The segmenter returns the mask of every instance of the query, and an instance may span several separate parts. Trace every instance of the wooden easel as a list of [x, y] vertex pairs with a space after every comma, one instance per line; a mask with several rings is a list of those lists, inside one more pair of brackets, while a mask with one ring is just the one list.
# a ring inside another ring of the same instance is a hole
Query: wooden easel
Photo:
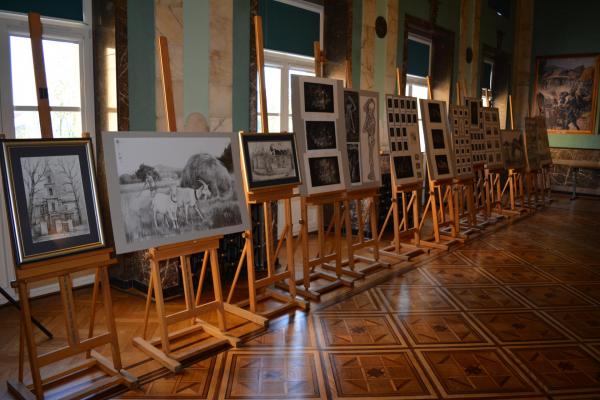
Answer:
[[[392, 199], [391, 206], [380, 229], [378, 240], [381, 241], [391, 217], [393, 224], [394, 237], [390, 245], [379, 250], [382, 255], [398, 258], [407, 261], [414, 257], [426, 252], [421, 246], [420, 216], [419, 209], [419, 193], [421, 189], [421, 183], [417, 182], [410, 184], [402, 185], [398, 185], [395, 179], [392, 165], [390, 173], [392, 192]], [[397, 93], [400, 97], [403, 91], [400, 69], [396, 67], [396, 75]], [[409, 223], [412, 215], [412, 224]]]
[[[64, 393], [60, 398], [72, 400], [84, 398], [123, 384], [133, 389], [137, 384], [137, 379], [122, 368], [108, 275], [108, 267], [116, 263], [111, 247], [72, 255], [68, 255], [21, 265], [16, 271], [16, 280], [11, 285], [18, 289], [20, 304], [20, 332], [18, 378], [6, 381], [9, 392], [19, 399], [44, 399], [46, 391], [51, 387], [55, 391], [58, 385]], [[58, 279], [66, 331], [67, 345], [40, 355], [34, 336], [29, 291], [32, 284], [51, 279]], [[47, 139], [53, 138], [43, 57], [42, 36], [42, 27], [39, 13], [28, 13], [38, 104], [38, 111], [42, 138]], [[88, 338], [81, 339], [73, 294], [71, 274], [87, 270], [95, 270], [92, 312], [89, 325]], [[41, 369], [46, 366], [85, 353], [85, 359], [58, 373], [42, 378]], [[96, 301], [101, 284], [107, 332], [94, 336]], [[79, 384], [70, 386], [69, 381], [77, 379], [83, 374], [94, 371], [102, 371], [105, 376], [94, 380], [90, 385], [84, 386]], [[24, 354], [26, 346], [32, 380], [32, 384], [24, 384]], [[107, 344], [111, 349], [112, 361], [94, 350]], [[90, 137], [84, 133], [82, 137]]]
[[[208, 238], [161, 246], [149, 250], [151, 271], [149, 280], [144, 319], [144, 327], [142, 337], [133, 338], [133, 344], [149, 356], [173, 372], [181, 371], [181, 360], [206, 352], [216, 347], [228, 344], [237, 348], [241, 338], [235, 336], [228, 330], [227, 313], [235, 315], [258, 325], [260, 329], [264, 328], [268, 321], [260, 316], [224, 301], [217, 252], [222, 235]], [[162, 281], [160, 275], [160, 262], [179, 257], [184, 294], [185, 309], [171, 314], [166, 313], [163, 295]], [[176, 127], [167, 38], [160, 36], [157, 45], [159, 51], [165, 108], [169, 130], [175, 133]], [[154, 294], [159, 327], [159, 337], [147, 339], [147, 329], [151, 302]], [[201, 295], [209, 259], [215, 300], [204, 304], [200, 304]], [[199, 284], [195, 295], [191, 269], [190, 256], [204, 252]], [[188, 342], [179, 347], [173, 342], [183, 339], [201, 331], [206, 333], [212, 337], [203, 341]], [[215, 311], [217, 316], [217, 327], [201, 318], [201, 314], [208, 311]], [[186, 320], [190, 323], [189, 327], [170, 333], [168, 327]]]
[[[230, 303], [245, 261], [247, 269], [249, 290], [249, 299], [237, 304], [243, 307], [249, 306], [250, 311], [269, 318], [295, 308], [308, 309], [310, 304], [296, 297], [296, 285], [292, 283], [295, 279], [295, 271], [292, 208], [291, 200], [294, 196], [294, 189], [297, 185], [263, 189], [251, 191], [245, 181], [246, 202], [249, 214], [251, 205], [263, 205], [263, 220], [265, 231], [265, 243], [267, 267], [267, 277], [256, 279], [254, 259], [254, 240], [252, 230], [244, 232], [245, 244], [227, 300]], [[261, 111], [261, 121], [264, 133], [269, 134], [267, 105], [264, 72], [264, 54], [262, 24], [261, 16], [254, 16], [257, 64], [259, 84], [259, 100]], [[281, 200], [284, 204], [285, 210], [285, 225], [276, 248], [274, 243], [272, 206]], [[278, 257], [284, 241], [286, 246], [287, 267], [281, 271], [276, 271]], [[271, 300], [281, 304], [277, 308], [258, 311], [258, 303]], [[271, 286], [286, 280], [289, 282], [287, 286], [288, 290], [287, 294], [272, 289]], [[245, 164], [242, 162], [243, 176], [246, 177]]]
[[[301, 226], [299, 239], [301, 244], [303, 267], [303, 277], [295, 280], [296, 292], [305, 298], [319, 301], [321, 295], [342, 286], [353, 287], [353, 282], [343, 278], [343, 271], [341, 251], [342, 235], [342, 226], [341, 209], [345, 196], [345, 191], [338, 191], [329, 193], [307, 196], [302, 196], [300, 200], [301, 218], [299, 222]], [[318, 231], [317, 230], [318, 250], [316, 257], [311, 258], [310, 253], [308, 224], [308, 209], [309, 205], [317, 207]], [[331, 205], [333, 209], [333, 215], [330, 226], [334, 229], [333, 245], [329, 253], [327, 247], [327, 240], [330, 229], [325, 229], [324, 214], [326, 205]], [[322, 77], [324, 58], [319, 42], [315, 40], [313, 44], [315, 63], [315, 73], [316, 77]], [[316, 287], [310, 283], [317, 280], [324, 280], [330, 282], [324, 285]], [[335, 272], [335, 276], [317, 268], [333, 268]], [[289, 290], [289, 285], [279, 281], [278, 286]]]
[[[391, 264], [380, 260], [380, 255], [379, 251], [380, 245], [377, 220], [377, 211], [376, 206], [379, 195], [379, 188], [366, 188], [358, 190], [347, 191], [343, 204], [344, 207], [342, 217], [344, 224], [346, 244], [348, 258], [342, 261], [342, 274], [358, 279], [362, 279], [366, 276], [383, 268], [389, 268]], [[353, 235], [351, 216], [351, 203], [354, 203], [357, 222], [358, 223], [357, 236]], [[345, 68], [346, 70], [346, 88], [351, 87], [351, 64], [349, 60], [346, 60]], [[365, 238], [365, 226], [367, 218], [369, 222], [371, 238]], [[363, 249], [367, 249], [373, 254], [373, 258], [363, 255], [356, 254]], [[323, 268], [334, 272], [336, 267], [329, 264], [324, 264]], [[363, 201], [367, 202], [366, 208], [363, 205]]]

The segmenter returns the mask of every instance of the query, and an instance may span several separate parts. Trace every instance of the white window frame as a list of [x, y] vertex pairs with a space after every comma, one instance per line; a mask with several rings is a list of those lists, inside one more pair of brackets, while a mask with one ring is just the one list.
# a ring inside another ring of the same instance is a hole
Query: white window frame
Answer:
[[[280, 102], [280, 113], [272, 113], [268, 111], [268, 116], [274, 116], [279, 115], [280, 119], [280, 131], [291, 132], [294, 128], [288, 124], [291, 116], [289, 106], [289, 98], [290, 94], [289, 89], [290, 84], [289, 79], [289, 74], [290, 70], [302, 70], [308, 72], [314, 73], [314, 58], [287, 53], [269, 50], [264, 50], [265, 67], [273, 67], [280, 68], [281, 72], [281, 86], [280, 91], [281, 95]], [[257, 112], [257, 119], [260, 119], [260, 112]]]
[[[92, 11], [91, 0], [82, 0], [83, 14], [83, 22], [73, 21], [56, 18], [42, 17], [43, 39], [62, 40], [79, 43], [80, 47], [81, 111], [82, 130], [95, 138], [95, 123], [93, 73]], [[11, 138], [15, 138], [14, 113], [10, 57], [10, 35], [29, 36], [28, 19], [25, 14], [0, 11], [0, 132]], [[4, 210], [6, 206], [5, 201], [0, 188], [0, 285], [15, 297], [19, 297], [9, 284], [15, 279], [14, 264], [9, 229]], [[33, 297], [58, 291], [58, 284], [54, 283], [47, 285], [32, 287], [29, 295]], [[86, 285], [92, 283], [94, 278], [93, 274], [84, 274], [74, 278], [74, 286]], [[60, 111], [66, 107], [54, 107], [50, 110]], [[0, 304], [4, 304], [7, 300], [0, 296]]]
[[[93, 48], [91, 22], [91, 0], [83, 1], [84, 21], [79, 22], [53, 18], [42, 17], [43, 39], [72, 42], [80, 46], [79, 58], [81, 85], [81, 102], [80, 107], [51, 107], [51, 111], [81, 111], [82, 132], [89, 132], [91, 136], [95, 137], [93, 69]], [[0, 12], [0, 130], [10, 138], [15, 138], [14, 111], [36, 111], [38, 106], [13, 106], [12, 84], [10, 58], [10, 36], [16, 36], [29, 37], [29, 32], [27, 16], [19, 13]]]
[[[490, 72], [490, 80], [489, 84], [490, 88], [488, 89], [483, 88], [481, 93], [483, 105], [486, 107], [490, 107], [493, 102], [493, 88], [492, 84], [493, 80], [494, 68], [495, 64], [493, 59], [489, 58], [484, 58], [483, 64], [487, 64], [491, 65]], [[488, 97], [489, 99], [489, 105], [488, 102]]]

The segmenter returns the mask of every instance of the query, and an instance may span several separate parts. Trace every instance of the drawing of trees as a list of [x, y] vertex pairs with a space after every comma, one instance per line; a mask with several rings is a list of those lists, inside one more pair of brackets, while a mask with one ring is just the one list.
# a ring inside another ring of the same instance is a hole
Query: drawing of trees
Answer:
[[43, 158], [27, 158], [22, 160], [22, 168], [25, 188], [27, 195], [27, 201], [29, 220], [31, 221], [33, 217], [34, 205], [34, 200], [37, 193], [42, 189], [38, 187], [40, 182], [43, 178], [47, 170], [48, 166]]
[[56, 163], [60, 175], [65, 179], [63, 184], [65, 193], [69, 193], [73, 195], [75, 202], [79, 224], [82, 222], [82, 215], [80, 203], [82, 194], [81, 191], [81, 179], [79, 171], [79, 163], [77, 158], [66, 159], [64, 158], [59, 158]]

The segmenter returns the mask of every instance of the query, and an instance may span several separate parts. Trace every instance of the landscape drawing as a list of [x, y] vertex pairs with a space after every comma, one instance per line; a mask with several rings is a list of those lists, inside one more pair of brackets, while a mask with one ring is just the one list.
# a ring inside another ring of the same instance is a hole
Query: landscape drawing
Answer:
[[336, 140], [336, 132], [335, 121], [322, 121], [306, 121], [306, 141], [308, 150], [314, 150], [335, 149], [337, 145]]
[[337, 185], [341, 183], [339, 160], [337, 156], [324, 156], [322, 157], [312, 157], [308, 159], [311, 182], [313, 187]]
[[133, 251], [165, 244], [242, 231], [248, 226], [248, 218], [242, 195], [239, 158], [239, 148], [233, 134], [183, 134], [164, 136], [157, 134], [140, 134], [126, 133], [105, 139], [105, 152], [111, 213], [116, 245], [118, 253]]
[[502, 157], [504, 161], [504, 167], [507, 169], [512, 169], [521, 170], [525, 165], [525, 151], [523, 141], [522, 131], [518, 130], [501, 130], [500, 136], [501, 134]]
[[547, 129], [552, 132], [583, 133], [592, 133], [595, 119], [599, 61], [599, 57], [595, 55], [584, 56], [539, 57], [537, 61], [535, 98], [538, 114], [545, 116]]
[[330, 84], [311, 82], [304, 82], [304, 108], [305, 112], [324, 113], [334, 113], [334, 86]]
[[248, 184], [249, 188], [271, 186], [283, 184], [298, 183], [300, 181], [294, 144], [293, 135], [287, 134], [262, 134], [258, 135], [242, 135], [242, 140]]

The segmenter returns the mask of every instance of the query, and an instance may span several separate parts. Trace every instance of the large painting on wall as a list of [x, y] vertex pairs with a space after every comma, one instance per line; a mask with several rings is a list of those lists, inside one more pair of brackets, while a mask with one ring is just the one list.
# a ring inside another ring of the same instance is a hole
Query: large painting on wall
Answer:
[[15, 264], [19, 266], [24, 263], [96, 248], [104, 246], [104, 240], [100, 221], [92, 152], [90, 139], [62, 139], [58, 140], [2, 140], [2, 169], [15, 253]]
[[249, 219], [245, 205], [240, 170], [239, 141], [236, 133], [167, 133], [121, 132], [104, 134], [103, 142], [111, 219], [117, 253], [125, 253], [173, 243], [238, 232], [249, 229]]
[[546, 125], [550, 133], [574, 133], [589, 134], [593, 132], [596, 112], [599, 63], [600, 55], [572, 55], [570, 56], [560, 56], [538, 57], [536, 67], [535, 103], [539, 115], [543, 115], [546, 120]]

